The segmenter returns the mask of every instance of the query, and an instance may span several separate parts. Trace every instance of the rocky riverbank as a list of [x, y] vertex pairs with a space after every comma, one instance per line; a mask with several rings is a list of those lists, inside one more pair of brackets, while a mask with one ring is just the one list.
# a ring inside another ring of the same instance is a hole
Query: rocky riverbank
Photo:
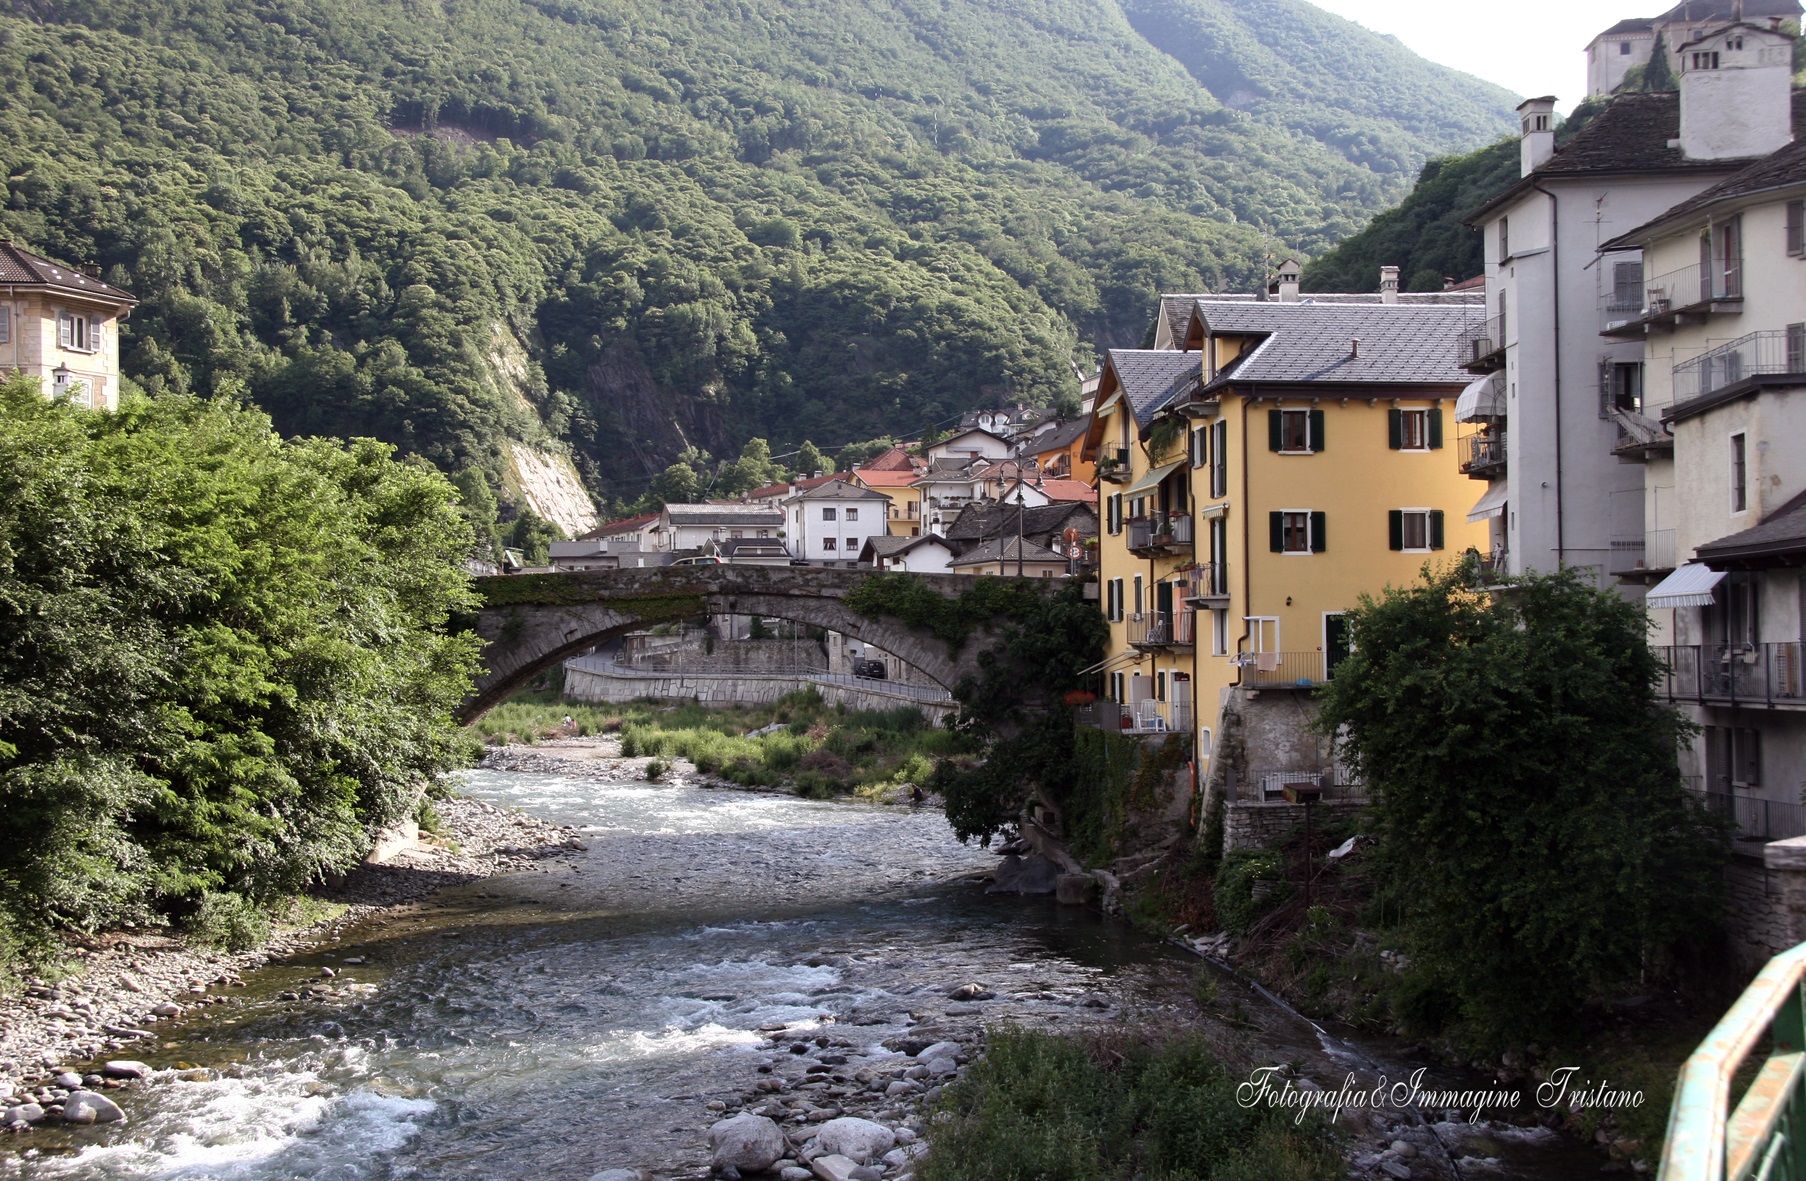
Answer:
[[584, 846], [571, 830], [476, 801], [454, 798], [435, 802], [442, 827], [437, 834], [406, 845], [381, 864], [366, 864], [315, 891], [311, 911], [325, 914], [313, 922], [281, 928], [257, 950], [235, 953], [205, 947], [168, 930], [126, 930], [67, 940], [64, 974], [28, 980], [24, 995], [10, 998], [0, 1016], [0, 1126], [18, 1134], [44, 1122], [109, 1122], [127, 1114], [109, 1100], [98, 1105], [78, 1096], [129, 1089], [143, 1073], [134, 1063], [108, 1070], [99, 1060], [156, 1037], [157, 1023], [174, 1021], [195, 1007], [233, 1004], [233, 990], [244, 986], [243, 973], [338, 938], [343, 928], [378, 911], [411, 907], [442, 887], [499, 874], [549, 869]]

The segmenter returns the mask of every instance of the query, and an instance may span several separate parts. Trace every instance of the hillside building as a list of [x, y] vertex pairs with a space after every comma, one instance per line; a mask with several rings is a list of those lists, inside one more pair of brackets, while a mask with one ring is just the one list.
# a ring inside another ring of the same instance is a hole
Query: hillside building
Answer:
[[1671, 73], [1677, 77], [1683, 69], [1683, 47], [1705, 33], [1739, 19], [1770, 28], [1774, 22], [1799, 19], [1802, 9], [1799, 0], [1687, 0], [1657, 17], [1623, 19], [1594, 37], [1586, 49], [1589, 98], [1613, 94], [1633, 68], [1648, 68], [1659, 34], [1668, 54]]
[[20, 248], [10, 240], [0, 240], [0, 374], [18, 373], [39, 379], [47, 396], [67, 399], [91, 408], [117, 410], [120, 378], [118, 328], [138, 301], [128, 293], [99, 279], [97, 267], [71, 268]]
[[812, 564], [856, 565], [869, 538], [889, 536], [888, 513], [891, 503], [887, 496], [849, 481], [825, 481], [784, 501], [786, 535], [793, 555]]

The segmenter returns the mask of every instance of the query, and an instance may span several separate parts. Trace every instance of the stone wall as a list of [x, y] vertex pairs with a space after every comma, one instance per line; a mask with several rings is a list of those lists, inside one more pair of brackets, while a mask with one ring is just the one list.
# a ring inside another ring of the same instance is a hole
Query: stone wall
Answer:
[[[1231, 801], [1227, 804], [1225, 815], [1224, 852], [1278, 847], [1294, 830], [1301, 829], [1305, 821], [1305, 806], [1300, 804]], [[1325, 826], [1359, 814], [1366, 805], [1359, 802], [1327, 801], [1312, 806], [1312, 825]]]
[[945, 699], [936, 700], [881, 682], [821, 676], [693, 673], [630, 673], [619, 670], [587, 667], [580, 659], [565, 663], [564, 694], [580, 701], [621, 703], [645, 699], [673, 702], [695, 702], [712, 706], [772, 704], [787, 694], [813, 687], [827, 703], [855, 709], [890, 709], [902, 705], [915, 705], [932, 721], [937, 723], [952, 711], [952, 703]]

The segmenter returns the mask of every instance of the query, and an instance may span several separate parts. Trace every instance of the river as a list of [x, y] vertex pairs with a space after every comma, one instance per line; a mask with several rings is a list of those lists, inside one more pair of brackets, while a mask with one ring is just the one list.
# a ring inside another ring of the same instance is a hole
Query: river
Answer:
[[[955, 842], [939, 812], [556, 775], [476, 771], [465, 776], [465, 794], [581, 828], [589, 849], [573, 865], [491, 879], [442, 892], [428, 908], [347, 928], [339, 941], [251, 974], [238, 1004], [209, 1009], [169, 1029], [139, 1056], [168, 1074], [132, 1094], [125, 1126], [40, 1132], [0, 1162], [0, 1177], [221, 1179], [536, 1178], [581, 1181], [608, 1167], [646, 1168], [667, 1177], [704, 1171], [711, 1099], [731, 1103], [757, 1081], [773, 1050], [760, 1028], [819, 1029], [858, 1053], [888, 1053], [878, 1044], [903, 1032], [1013, 1019], [1057, 1030], [1134, 1016], [1198, 1021], [1190, 994], [1200, 961], [1090, 913], [1045, 901], [987, 896], [975, 878], [994, 864], [993, 854]], [[1465, 1176], [1576, 1177], [1596, 1173], [1599, 1160], [1538, 1129], [1442, 1127]], [[1375, 1050], [1345, 1045], [1249, 992], [1243, 1028], [1224, 1032], [1258, 1061], [1296, 1062], [1326, 1080]], [[969, 1005], [947, 995], [962, 983], [982, 983], [998, 999]], [[330, 966], [332, 997], [304, 991]]]

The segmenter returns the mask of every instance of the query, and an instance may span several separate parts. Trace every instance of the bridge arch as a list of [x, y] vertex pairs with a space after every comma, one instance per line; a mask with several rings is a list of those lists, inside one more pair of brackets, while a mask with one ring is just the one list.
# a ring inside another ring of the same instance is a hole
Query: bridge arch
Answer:
[[[460, 721], [472, 722], [542, 670], [626, 632], [702, 615], [754, 615], [783, 619], [840, 632], [892, 654], [949, 691], [977, 670], [976, 654], [987, 646], [987, 635], [977, 632], [955, 653], [943, 639], [891, 616], [867, 617], [845, 604], [846, 595], [873, 572], [812, 567], [761, 567], [730, 564], [489, 577], [476, 580], [484, 602], [473, 624], [481, 640], [484, 669], [459, 711]], [[971, 576], [911, 575], [950, 599], [974, 585]]]

